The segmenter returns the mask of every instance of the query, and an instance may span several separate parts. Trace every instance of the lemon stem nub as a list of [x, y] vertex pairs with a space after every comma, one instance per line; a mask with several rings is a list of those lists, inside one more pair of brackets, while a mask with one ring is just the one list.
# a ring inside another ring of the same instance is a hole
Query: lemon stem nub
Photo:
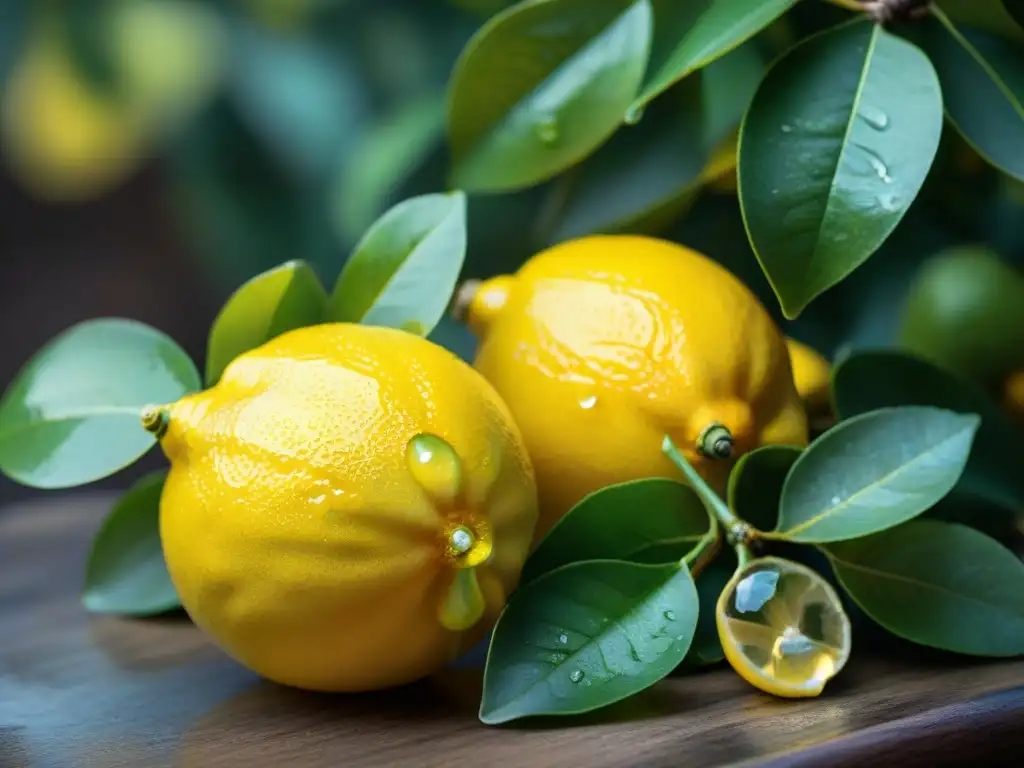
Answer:
[[475, 538], [472, 532], [466, 528], [461, 526], [454, 529], [450, 535], [449, 539], [451, 548], [454, 553], [460, 555], [464, 554], [470, 550], [475, 542]]
[[140, 417], [143, 428], [159, 439], [166, 433], [169, 421], [169, 416], [166, 408], [150, 405], [142, 409]]
[[733, 437], [729, 429], [720, 424], [713, 423], [702, 432], [697, 442], [697, 451], [708, 458], [723, 460], [731, 458], [734, 444]]

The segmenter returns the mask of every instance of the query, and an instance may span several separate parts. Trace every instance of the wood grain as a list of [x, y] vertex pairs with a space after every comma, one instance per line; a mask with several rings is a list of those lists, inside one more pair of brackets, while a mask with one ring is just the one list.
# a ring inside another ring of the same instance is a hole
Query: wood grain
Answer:
[[483, 727], [476, 718], [481, 672], [475, 668], [449, 669], [429, 680], [398, 690], [360, 696], [330, 696], [287, 689], [259, 680], [208, 643], [183, 615], [142, 622], [87, 615], [77, 601], [89, 538], [112, 500], [106, 493], [50, 495], [0, 511], [0, 767], [7, 768], [178, 766], [213, 768], [268, 766], [588, 766], [761, 766], [952, 765], [978, 760], [987, 765], [1017, 765], [1024, 735], [1024, 661], [971, 662], [889, 642], [881, 652], [872, 637], [859, 637], [853, 661], [821, 698], [810, 701], [779, 701], [754, 691], [726, 667], [669, 679], [634, 699], [579, 721], [551, 720], [498, 728]]

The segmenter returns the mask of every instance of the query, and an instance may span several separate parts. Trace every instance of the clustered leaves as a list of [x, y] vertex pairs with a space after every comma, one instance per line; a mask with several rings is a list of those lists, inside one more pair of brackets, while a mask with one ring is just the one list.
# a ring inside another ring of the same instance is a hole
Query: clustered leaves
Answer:
[[[850, 277], [895, 234], [927, 183], [948, 124], [1006, 178], [1024, 181], [1024, 7], [1015, 0], [942, 1], [885, 25], [859, 12], [855, 0], [822, 3], [837, 20], [810, 31], [785, 23], [812, 0], [458, 0], [459, 6], [493, 16], [470, 38], [453, 69], [446, 108], [429, 99], [398, 109], [387, 130], [366, 137], [365, 162], [352, 168], [335, 224], [346, 232], [362, 232], [329, 293], [310, 260], [291, 260], [252, 278], [231, 295], [211, 328], [203, 380], [186, 354], [163, 334], [131, 320], [85, 321], [55, 338], [26, 365], [0, 401], [0, 472], [37, 488], [70, 488], [112, 474], [146, 453], [156, 441], [138, 426], [143, 406], [170, 403], [218, 381], [235, 357], [289, 330], [324, 322], [381, 324], [436, 339], [470, 250], [474, 204], [536, 188], [544, 200], [533, 234], [544, 244], [597, 232], [654, 232], [683, 215], [704, 188], [735, 176], [746, 241], [787, 319], [797, 319], [820, 295]], [[957, 498], [1017, 514], [1024, 504], [1020, 433], [984, 386], [917, 355], [893, 349], [858, 349], [837, 360], [831, 379], [835, 423], [807, 446], [764, 446], [739, 458], [729, 475], [728, 512], [747, 524], [759, 552], [783, 546], [819, 554], [848, 600], [884, 629], [911, 642], [972, 656], [1024, 655], [1024, 562], [974, 520], [945, 520], [947, 505]], [[578, 714], [611, 704], [661, 680], [724, 659], [713, 611], [739, 562], [716, 516], [691, 486], [665, 477], [612, 485], [580, 501], [534, 550], [490, 640], [480, 718], [491, 725], [529, 716]], [[84, 603], [90, 610], [142, 617], [179, 605], [159, 548], [158, 511], [165, 471], [144, 477], [123, 496], [96, 535], [87, 571]], [[267, 139], [307, 110], [331, 113], [335, 82], [315, 54], [242, 36], [240, 56], [248, 50], [258, 63], [233, 85], [235, 100]], [[377, 216], [376, 205], [445, 129], [450, 153], [449, 189], [408, 196]], [[344, 127], [324, 116], [323, 129], [279, 145], [284, 166], [317, 177]], [[289, 101], [288, 74], [300, 73], [319, 97]], [[210, 164], [202, 142], [178, 173], [202, 175]], [[199, 193], [183, 202], [203, 210], [209, 200]], [[223, 227], [238, 224], [220, 210]]]

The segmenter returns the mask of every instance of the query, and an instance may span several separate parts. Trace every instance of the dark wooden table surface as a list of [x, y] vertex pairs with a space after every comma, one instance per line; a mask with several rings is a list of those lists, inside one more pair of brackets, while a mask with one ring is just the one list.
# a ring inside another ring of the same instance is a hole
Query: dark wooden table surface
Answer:
[[426, 682], [384, 693], [351, 696], [310, 694], [263, 682], [225, 657], [180, 616], [140, 621], [88, 616], [77, 601], [89, 539], [111, 499], [106, 494], [56, 495], [0, 511], [0, 764], [1, 768], [151, 766], [225, 767], [304, 766], [657, 766], [769, 765], [773, 766], [946, 765], [1020, 765], [1024, 736], [1024, 661], [974, 663], [907, 649], [859, 653], [823, 696], [811, 701], [779, 701], [756, 692], [725, 667], [669, 680], [630, 701], [570, 726], [568, 721], [499, 728], [484, 727], [475, 719], [481, 672], [475, 668], [451, 669]]

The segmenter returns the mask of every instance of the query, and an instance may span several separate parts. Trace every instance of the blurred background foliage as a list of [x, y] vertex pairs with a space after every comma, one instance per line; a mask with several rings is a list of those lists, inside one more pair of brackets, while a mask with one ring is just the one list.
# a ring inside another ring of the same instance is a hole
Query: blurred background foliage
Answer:
[[[447, 86], [454, 64], [468, 40], [490, 15], [512, 4], [507, 0], [17, 0], [0, 5], [0, 325], [0, 389], [36, 349], [59, 330], [86, 317], [121, 314], [148, 322], [175, 336], [198, 361], [204, 359], [207, 328], [224, 299], [245, 280], [288, 259], [305, 258], [328, 286], [368, 225], [390, 205], [411, 195], [448, 190], [450, 158], [445, 136]], [[849, 17], [849, 12], [821, 0], [804, 0], [781, 20], [655, 101], [636, 125], [624, 125], [592, 155], [550, 182], [513, 192], [470, 196], [466, 278], [512, 271], [533, 253], [554, 242], [596, 231], [644, 232], [679, 241], [719, 259], [752, 287], [788, 332], [830, 356], [847, 347], [892, 344], [908, 283], [922, 262], [955, 243], [986, 243], [1012, 263], [1024, 264], [1024, 187], [988, 166], [952, 131], [947, 131], [926, 188], [882, 250], [793, 322], [785, 322], [747, 241], [735, 193], [734, 150], [738, 123], [767, 64], [799, 37]], [[984, 10], [1001, 4], [952, 0], [942, 6], [998, 34], [1023, 32]], [[474, 343], [466, 330], [446, 321], [433, 337], [468, 358]], [[25, 492], [2, 480], [0, 502]], [[141, 474], [151, 467], [144, 460], [131, 472]]]

